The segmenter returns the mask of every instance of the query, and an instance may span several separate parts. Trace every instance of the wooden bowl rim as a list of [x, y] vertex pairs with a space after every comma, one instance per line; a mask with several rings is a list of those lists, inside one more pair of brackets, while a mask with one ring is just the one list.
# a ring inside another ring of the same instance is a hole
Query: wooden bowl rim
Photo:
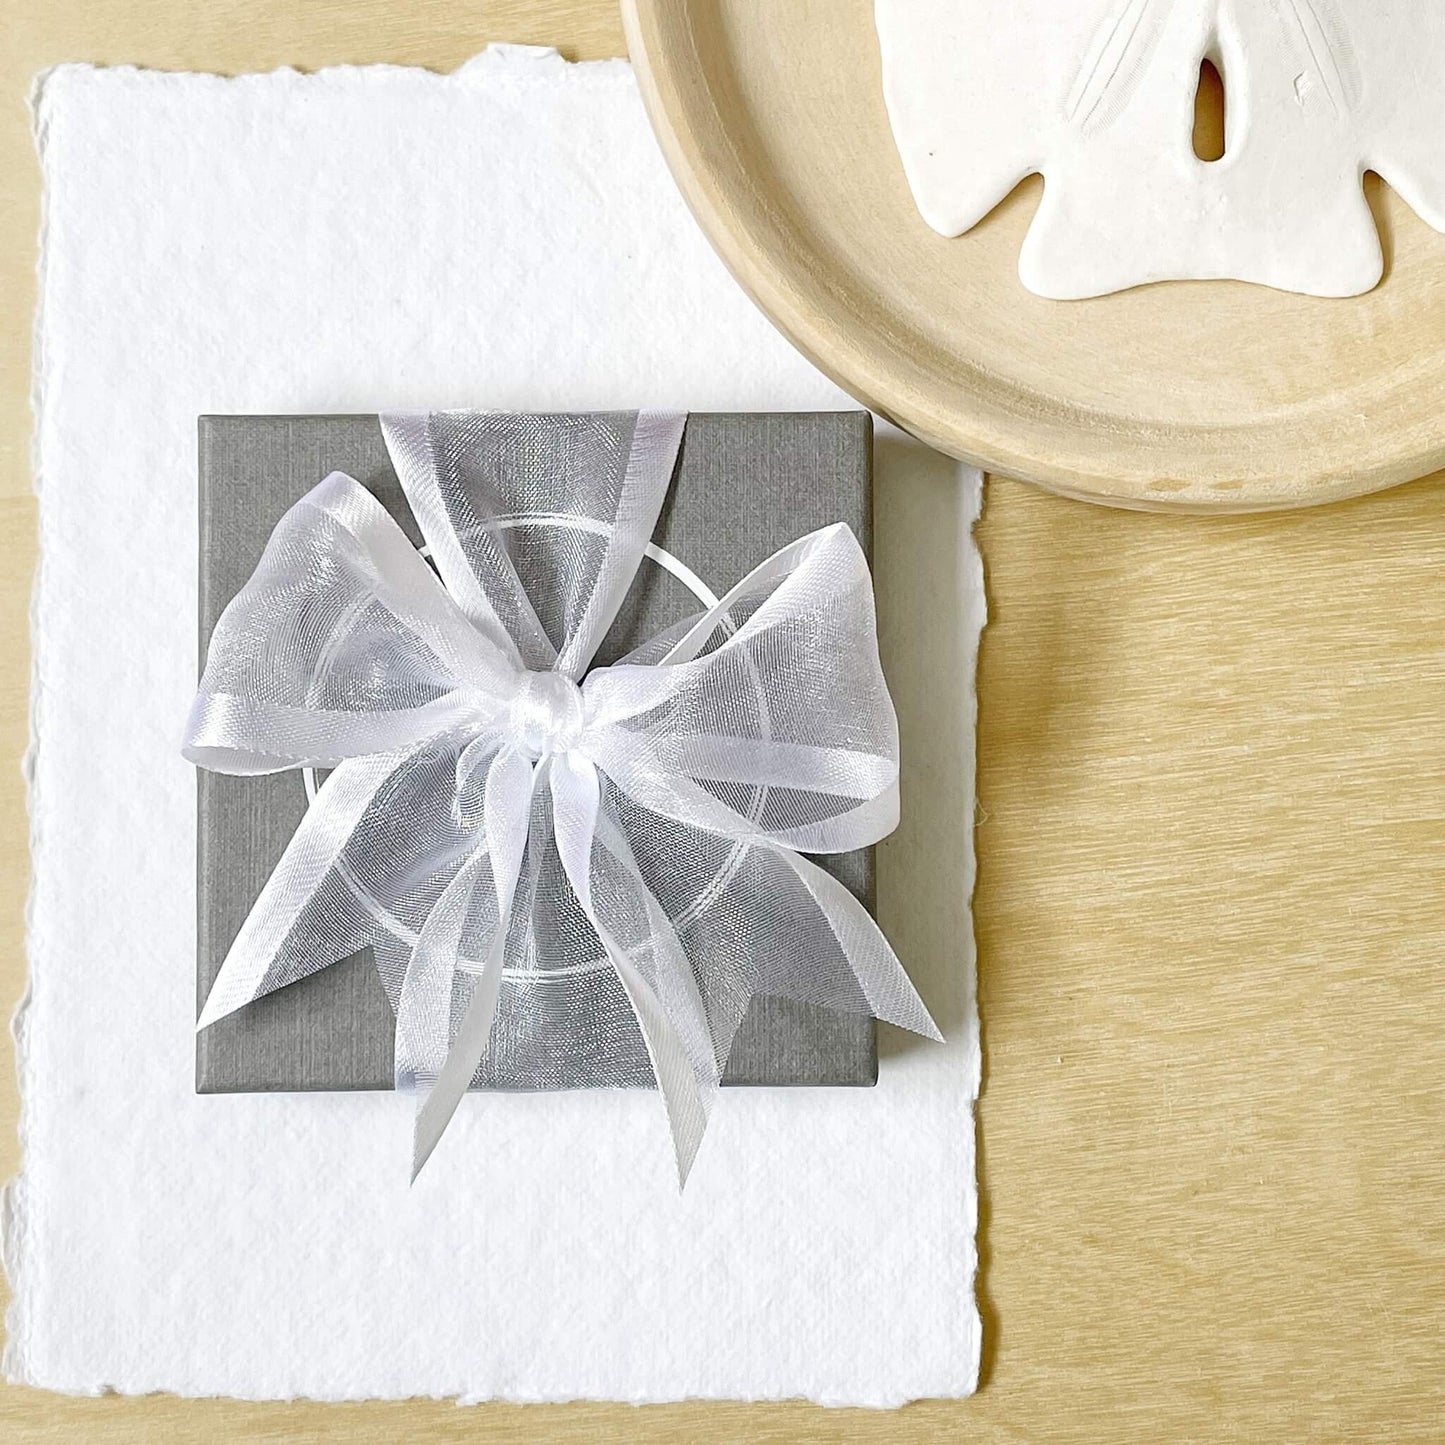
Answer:
[[[1358, 455], [1333, 460], [1300, 457], [1287, 476], [1260, 476], [1242, 482], [1198, 463], [1217, 451], [1226, 429], [1204, 424], [1153, 428], [1177, 439], [1197, 437], [1181, 454], [1192, 459], [1162, 476], [1157, 451], [1134, 436], [1114, 435], [1114, 468], [1101, 467], [1080, 442], [1084, 426], [1069, 431], [1058, 418], [1041, 418], [1027, 391], [994, 374], [973, 388], [966, 410], [950, 403], [910, 354], [902, 336], [885, 349], [830, 307], [825, 264], [796, 239], [763, 188], [749, 181], [741, 151], [720, 114], [696, 44], [673, 63], [663, 31], [691, 24], [698, 0], [621, 0], [623, 24], [641, 95], [666, 161], [692, 213], [739, 284], [788, 339], [841, 388], [921, 440], [986, 471], [1019, 477], [1061, 495], [1124, 508], [1217, 513], [1275, 510], [1322, 504], [1387, 488], [1445, 468], [1445, 434], [1417, 442], [1401, 435], [1393, 449], [1382, 444], [1380, 424], [1371, 428], [1371, 445]], [[1025, 424], [1057, 434], [1056, 451], [1019, 444], [1020, 429]], [[1268, 423], [1256, 419], [1237, 428], [1241, 436], [1257, 434]]]

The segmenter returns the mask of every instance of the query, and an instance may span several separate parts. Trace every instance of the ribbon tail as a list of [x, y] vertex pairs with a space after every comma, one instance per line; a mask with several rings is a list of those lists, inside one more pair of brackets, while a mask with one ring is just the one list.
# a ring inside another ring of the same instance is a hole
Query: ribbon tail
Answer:
[[708, 1110], [690, 1061], [658, 997], [636, 969], [600, 928], [598, 932], [634, 1010], [664, 1104], [678, 1172], [679, 1188], [685, 1185], [705, 1132]]
[[773, 848], [773, 853], [793, 870], [812, 897], [834, 935], [874, 1017], [940, 1042], [944, 1038], [876, 921], [850, 890], [822, 868], [786, 848]]
[[[599, 834], [637, 884], [641, 881], [624, 839], [618, 852], [616, 830], [604, 820], [599, 826], [600, 786], [595, 766], [571, 755], [554, 763], [551, 779], [558, 854], [580, 905], [597, 933], [635, 1014], [665, 1108], [681, 1187], [685, 1184], [703, 1136], [718, 1070], [700, 997], [671, 925], [643, 885], [638, 895], [648, 915], [648, 934], [658, 987], [648, 980], [602, 916], [592, 892], [592, 847]], [[678, 1029], [679, 1020], [685, 1024], [687, 1039]]]
[[[487, 1053], [495, 1020], [513, 904], [529, 833], [534, 770], [531, 761], [515, 747], [504, 746], [488, 767], [484, 805], [484, 843], [447, 887], [426, 920], [407, 970], [398, 1011], [397, 1047], [398, 1089], [415, 1088], [428, 1076], [432, 1084], [417, 1113], [414, 1130], [412, 1181], [429, 1159]], [[460, 947], [477, 887], [489, 872], [495, 896], [495, 915], [488, 948], [461, 1025], [455, 1037], [449, 1038], [452, 997]], [[445, 1058], [436, 1058], [444, 1040]]]
[[431, 1156], [473, 1079], [488, 1048], [495, 1019], [505, 953], [507, 918], [499, 921], [499, 926], [462, 1023], [443, 1065], [417, 1114], [414, 1126], [411, 1183], [415, 1180]]
[[[210, 990], [196, 1026], [198, 1032], [269, 991], [267, 981], [275, 959], [307, 905], [332, 875], [376, 793], [410, 754], [391, 753], [347, 760], [332, 772], [298, 828], [239, 931]], [[310, 973], [346, 955], [341, 952], [317, 958]]]

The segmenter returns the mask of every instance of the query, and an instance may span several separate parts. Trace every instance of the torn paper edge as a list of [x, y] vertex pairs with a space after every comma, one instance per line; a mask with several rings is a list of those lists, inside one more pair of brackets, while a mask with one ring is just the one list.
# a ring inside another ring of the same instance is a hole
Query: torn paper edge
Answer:
[[[0, 1193], [0, 1267], [4, 1268], [10, 1291], [5, 1318], [5, 1341], [0, 1366], [7, 1380], [30, 1383], [27, 1343], [26, 1293], [22, 1287], [31, 1232], [26, 1172], [34, 1121], [30, 1074], [29, 1022], [39, 950], [35, 921], [39, 871], [35, 864], [43, 845], [35, 763], [40, 746], [39, 703], [42, 688], [40, 598], [45, 549], [37, 544], [28, 610], [30, 653], [27, 743], [21, 766], [25, 783], [28, 846], [31, 868], [23, 917], [25, 984], [10, 1021], [19, 1104], [17, 1130], [20, 1163]], [[29, 452], [32, 486], [37, 497], [42, 488], [41, 445], [45, 405], [44, 319], [47, 300], [48, 237], [51, 198], [46, 156], [49, 129], [44, 92], [56, 68], [48, 68], [35, 75], [27, 99], [32, 137], [40, 167], [40, 218], [37, 236], [35, 311], [33, 319], [30, 394], [32, 429]], [[44, 519], [37, 515], [37, 532]]]
[[979, 728], [978, 678], [982, 636], [988, 621], [988, 599], [982, 553], [977, 534], [983, 506], [984, 474], [973, 469], [972, 500], [958, 540], [967, 560], [957, 605], [966, 609], [965, 630], [971, 637], [962, 713], [971, 730], [969, 812], [964, 831], [966, 840], [963, 862], [967, 931], [968, 1008], [965, 1021], [974, 1043], [968, 1087], [968, 1115], [966, 1126], [970, 1133], [970, 1181], [972, 1188], [961, 1203], [965, 1211], [969, 1257], [967, 1277], [968, 1302], [974, 1343], [972, 1368], [965, 1395], [971, 1397], [978, 1391], [984, 1351], [984, 1323], [980, 1298], [981, 1271], [979, 1230], [982, 1181], [979, 1172], [979, 1106], [983, 1083], [983, 1039], [979, 994], [978, 939], [974, 908], [978, 873], [977, 861]]

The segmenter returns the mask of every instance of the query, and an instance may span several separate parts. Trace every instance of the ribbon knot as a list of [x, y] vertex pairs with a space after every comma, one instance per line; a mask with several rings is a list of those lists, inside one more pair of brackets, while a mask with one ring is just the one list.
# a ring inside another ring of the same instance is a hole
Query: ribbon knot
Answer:
[[198, 1020], [198, 1029], [268, 992], [369, 946], [396, 1016], [396, 1086], [420, 1091], [412, 1166], [420, 1170], [469, 1086], [539, 1089], [636, 1080], [639, 1043], [664, 1101], [681, 1179], [691, 1166], [736, 1030], [755, 995], [863, 1012], [938, 1038], [934, 1024], [869, 912], [838, 880], [801, 854], [847, 852], [876, 842], [897, 823], [897, 729], [878, 657], [867, 560], [847, 527], [827, 527], [781, 549], [710, 607], [611, 666], [586, 672], [627, 596], [657, 522], [680, 446], [684, 417], [660, 412], [541, 417], [446, 414], [382, 417], [384, 438], [436, 572], [368, 490], [335, 472], [282, 517], [255, 573], [218, 620], [186, 733], [185, 754], [200, 765], [240, 775], [323, 767], [331, 771], [236, 937]]
[[523, 676], [520, 685], [509, 706], [507, 729], [511, 739], [527, 756], [536, 761], [556, 753], [570, 751], [582, 736], [584, 724], [584, 708], [581, 688], [571, 679], [556, 671], [528, 671]]

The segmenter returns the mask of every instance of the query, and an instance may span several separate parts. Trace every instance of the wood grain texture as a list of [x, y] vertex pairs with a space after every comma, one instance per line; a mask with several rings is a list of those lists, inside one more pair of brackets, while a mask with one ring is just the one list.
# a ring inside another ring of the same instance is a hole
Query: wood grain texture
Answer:
[[[883, 1414], [784, 1406], [457, 1408], [443, 1401], [335, 1406], [109, 1397], [76, 1400], [0, 1386], [0, 1439], [60, 1445], [163, 1441], [722, 1441], [1439, 1441], [1445, 1401], [1445, 478], [1346, 504], [1272, 518], [1202, 519], [1116, 512], [1058, 500], [1013, 482], [991, 482], [982, 527], [992, 612], [982, 656], [978, 926], [987, 1077], [980, 1119], [986, 1368], [977, 1398]], [[35, 171], [19, 97], [32, 68], [67, 57], [232, 69], [382, 58], [452, 66], [488, 37], [557, 41], [581, 55], [621, 49], [610, 0], [403, 6], [372, 0], [254, 0], [226, 6], [171, 0], [56, 1], [6, 12], [0, 181], [7, 195], [0, 292], [19, 298], [33, 257]], [[25, 463], [27, 336], [14, 324], [0, 338], [5, 487], [0, 502], [0, 745], [13, 763], [23, 745], [27, 598], [35, 519]], [[2, 771], [0, 994], [8, 1011], [23, 989], [21, 922], [25, 844], [19, 777]], [[14, 1085], [4, 1069], [0, 1172], [16, 1168]]]
[[734, 274], [794, 343], [854, 394], [932, 444], [995, 471], [1028, 478], [1060, 492], [1137, 508], [1227, 512], [1316, 504], [1416, 478], [1444, 466], [1445, 241], [1372, 177], [1367, 190], [1386, 252], [1386, 277], [1371, 293], [1341, 303], [1232, 282], [1179, 282], [1062, 304], [1031, 295], [1017, 278], [1020, 247], [1043, 190], [1032, 176], [966, 236], [945, 239], [926, 226], [909, 192], [885, 110], [870, 0], [622, 0], [629, 42], [664, 151], [694, 212]]

